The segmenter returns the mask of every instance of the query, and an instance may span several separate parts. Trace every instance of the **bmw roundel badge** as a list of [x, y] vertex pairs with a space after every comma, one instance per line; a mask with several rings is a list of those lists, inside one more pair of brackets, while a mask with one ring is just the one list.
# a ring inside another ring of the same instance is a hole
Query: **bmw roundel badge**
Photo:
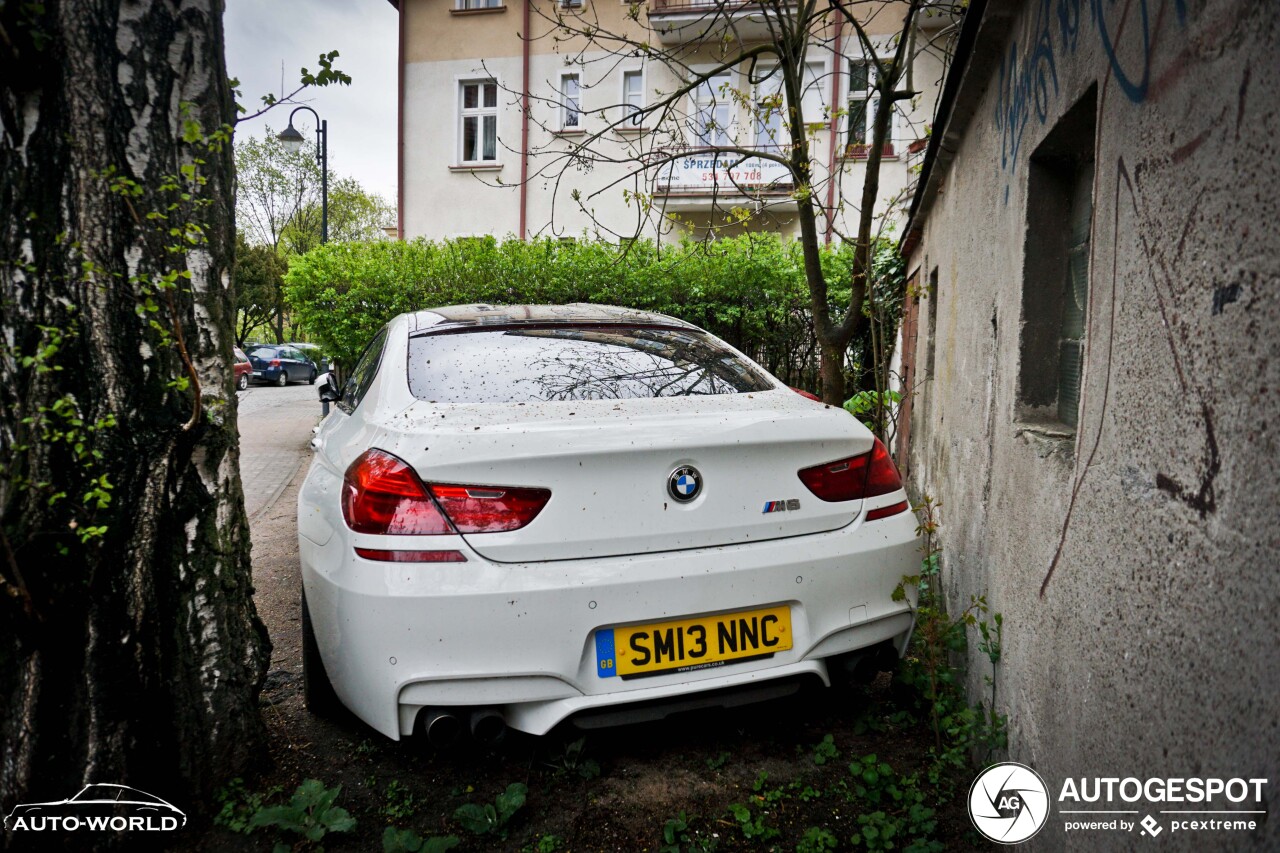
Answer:
[[683, 503], [691, 501], [699, 495], [702, 487], [702, 479], [700, 473], [694, 468], [690, 466], [682, 466], [675, 469], [668, 478], [668, 491], [673, 499]]

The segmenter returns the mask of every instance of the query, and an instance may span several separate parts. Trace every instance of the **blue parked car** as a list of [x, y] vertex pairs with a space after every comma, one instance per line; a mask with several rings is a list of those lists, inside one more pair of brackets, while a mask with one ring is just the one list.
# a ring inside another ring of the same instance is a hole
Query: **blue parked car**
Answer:
[[295, 348], [300, 351], [314, 362], [316, 363], [320, 374], [329, 372], [330, 368], [329, 359], [324, 354], [321, 347], [317, 344], [302, 342], [287, 342], [283, 346]]
[[272, 384], [282, 388], [290, 382], [305, 381], [313, 385], [318, 375], [317, 366], [298, 349], [285, 345], [263, 346], [252, 349], [248, 354], [253, 369], [252, 376], [255, 382]]

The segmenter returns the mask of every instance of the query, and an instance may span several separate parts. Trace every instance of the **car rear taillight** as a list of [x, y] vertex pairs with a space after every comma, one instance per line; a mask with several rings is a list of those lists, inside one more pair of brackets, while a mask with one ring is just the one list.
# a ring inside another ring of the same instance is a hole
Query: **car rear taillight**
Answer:
[[791, 390], [801, 396], [813, 401], [822, 402], [821, 398], [814, 394], [805, 390], [793, 386], [789, 386]]
[[344, 478], [342, 505], [345, 521], [354, 532], [401, 535], [430, 535], [502, 532], [520, 529], [532, 522], [550, 499], [551, 491], [539, 488], [440, 484], [424, 485], [412, 468], [396, 457], [381, 450], [371, 449], [356, 459], [348, 469]]
[[272, 359], [270, 363], [270, 367], [280, 367], [281, 363], [280, 359]]
[[442, 509], [461, 534], [516, 531], [532, 522], [550, 499], [551, 493], [548, 489], [433, 484], [428, 487]]
[[405, 535], [428, 535], [451, 534], [456, 532], [411, 468], [398, 458], [379, 450], [371, 449], [360, 455], [347, 469], [344, 479], [341, 504], [345, 521], [352, 530], [361, 533]]
[[823, 501], [836, 502], [867, 498], [885, 494], [902, 489], [902, 481], [884, 445], [876, 438], [871, 452], [804, 469], [798, 472], [799, 478], [813, 494]]

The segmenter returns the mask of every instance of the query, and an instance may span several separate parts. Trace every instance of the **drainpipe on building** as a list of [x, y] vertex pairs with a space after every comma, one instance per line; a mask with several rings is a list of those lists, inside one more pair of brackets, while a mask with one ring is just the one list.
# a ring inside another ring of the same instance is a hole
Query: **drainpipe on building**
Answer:
[[404, 240], [404, 198], [405, 192], [404, 169], [404, 118], [405, 100], [404, 96], [405, 86], [405, 11], [406, 3], [397, 3], [398, 18], [397, 132], [397, 213], [396, 230], [398, 239]]
[[839, 124], [839, 113], [838, 108], [842, 62], [841, 37], [844, 19], [842, 15], [837, 15], [835, 26], [834, 43], [835, 54], [832, 78], [831, 119], [830, 124], [829, 165], [826, 210], [825, 244], [829, 246], [832, 240], [836, 183], [837, 185], [837, 143]]
[[528, 148], [529, 134], [529, 108], [530, 90], [529, 86], [530, 56], [531, 0], [524, 0], [523, 7], [522, 50], [522, 100], [520, 197], [520, 214], [519, 231], [521, 240], [527, 240], [527, 187], [529, 156]]

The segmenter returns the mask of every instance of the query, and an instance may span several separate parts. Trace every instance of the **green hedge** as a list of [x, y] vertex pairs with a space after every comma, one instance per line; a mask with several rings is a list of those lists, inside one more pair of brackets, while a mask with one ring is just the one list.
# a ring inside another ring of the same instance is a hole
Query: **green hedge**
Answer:
[[[799, 244], [767, 235], [750, 235], [714, 242], [657, 246], [648, 242], [635, 242], [625, 256], [617, 246], [596, 242], [525, 241], [478, 238], [433, 243], [425, 241], [328, 244], [293, 260], [286, 276], [286, 297], [296, 322], [341, 363], [349, 366], [379, 327], [398, 313], [454, 304], [550, 304], [576, 302], [618, 305], [669, 314], [705, 328], [748, 354], [788, 384], [809, 389], [817, 388], [817, 350], [808, 318], [809, 299]], [[835, 316], [841, 316], [848, 299], [850, 251], [828, 247], [822, 255]]]

